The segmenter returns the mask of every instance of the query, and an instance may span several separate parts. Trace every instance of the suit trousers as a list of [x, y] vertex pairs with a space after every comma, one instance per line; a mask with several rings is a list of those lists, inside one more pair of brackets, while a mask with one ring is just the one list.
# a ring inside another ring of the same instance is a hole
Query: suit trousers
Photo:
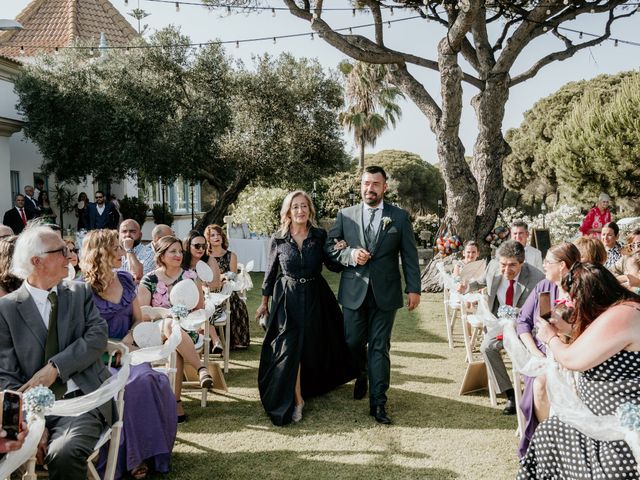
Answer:
[[501, 353], [503, 349], [503, 341], [493, 337], [486, 336], [481, 344], [480, 349], [486, 365], [489, 381], [493, 381], [497, 393], [504, 393], [505, 391], [513, 388], [511, 381], [503, 361]]
[[95, 409], [77, 417], [66, 417], [54, 416], [46, 417], [46, 426], [49, 431], [49, 442], [48, 451], [45, 461], [48, 467], [50, 479], [83, 480], [87, 479], [87, 459], [93, 451], [95, 446], [106, 426], [103, 416], [99, 410]]
[[350, 352], [353, 364], [358, 372], [363, 373], [368, 369], [369, 385], [370, 406], [385, 405], [387, 400], [386, 393], [389, 387], [390, 379], [390, 337], [396, 313], [396, 310], [380, 310], [377, 305], [370, 285], [361, 307], [356, 309], [343, 308], [345, 335], [346, 342]]

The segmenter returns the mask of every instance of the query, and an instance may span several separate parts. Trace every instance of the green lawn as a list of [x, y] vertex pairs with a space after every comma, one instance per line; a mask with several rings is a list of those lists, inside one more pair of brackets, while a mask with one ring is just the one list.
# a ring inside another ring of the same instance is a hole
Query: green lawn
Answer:
[[[222, 478], [227, 479], [413, 479], [418, 478], [513, 479], [517, 470], [515, 418], [500, 415], [501, 406], [491, 409], [487, 393], [461, 397], [457, 394], [465, 367], [461, 336], [451, 351], [446, 342], [441, 294], [425, 294], [417, 312], [398, 311], [392, 341], [392, 370], [388, 410], [394, 421], [392, 426], [378, 425], [368, 416], [368, 400], [356, 401], [352, 399], [352, 382], [321, 398], [307, 400], [302, 423], [285, 427], [274, 427], [261, 407], [257, 387], [257, 373], [262, 331], [252, 320], [252, 344], [248, 351], [232, 352], [230, 371], [226, 377], [229, 391], [226, 395], [210, 394], [208, 408], [199, 408], [199, 392], [186, 392], [184, 400], [189, 422], [180, 426], [174, 452], [172, 471], [169, 475], [155, 478], [196, 479]], [[251, 318], [258, 305], [262, 274], [254, 274], [253, 278], [255, 286], [247, 300]], [[337, 287], [338, 275], [324, 273], [333, 288]]]

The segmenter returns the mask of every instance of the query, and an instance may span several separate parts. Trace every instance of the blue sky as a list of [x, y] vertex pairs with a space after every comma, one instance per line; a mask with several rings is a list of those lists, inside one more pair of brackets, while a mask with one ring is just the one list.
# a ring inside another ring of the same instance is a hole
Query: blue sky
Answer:
[[[226, 15], [226, 10], [209, 10], [199, 6], [183, 5], [177, 13], [174, 5], [139, 0], [140, 8], [152, 14], [143, 21], [151, 31], [171, 24], [176, 25], [196, 43], [218, 40], [233, 41], [253, 38], [310, 32], [309, 24], [283, 11], [277, 12], [274, 18], [270, 12]], [[539, 99], [553, 92], [566, 82], [590, 78], [605, 73], [611, 73], [640, 68], [640, 47], [620, 43], [616, 48], [613, 42], [606, 42], [601, 46], [582, 51], [570, 59], [547, 66], [534, 78], [511, 90], [503, 125], [505, 130], [519, 125], [525, 112]], [[427, 118], [409, 101], [401, 103], [403, 115], [395, 130], [384, 132], [374, 148], [368, 148], [367, 153], [387, 149], [407, 150], [418, 154], [425, 160], [433, 163], [437, 162], [435, 137], [429, 128]], [[276, 55], [282, 52], [289, 52], [298, 57], [316, 57], [324, 67], [334, 69], [338, 63], [346, 57], [317, 37], [304, 36], [299, 38], [244, 43], [237, 49], [233, 43], [226, 48], [229, 54], [250, 65], [252, 55], [268, 53]], [[436, 46], [445, 31], [433, 22], [417, 19], [392, 24], [391, 28], [385, 28], [385, 42], [387, 46], [436, 60]], [[540, 56], [562, 46], [558, 40], [550, 34], [536, 41], [525, 50], [512, 73], [525, 70]], [[469, 155], [472, 151], [477, 131], [474, 113], [470, 105], [475, 89], [465, 84], [464, 109], [460, 135]], [[613, 37], [640, 43], [640, 13], [634, 17], [617, 21], [612, 30]], [[372, 17], [358, 13], [354, 18], [350, 11], [324, 13], [322, 18], [335, 28], [347, 27], [370, 23]], [[602, 32], [605, 16], [588, 15], [566, 25], [579, 31], [597, 33]], [[437, 72], [411, 67], [411, 71], [425, 84], [429, 92], [437, 98], [439, 94], [439, 81]], [[2, 0], [1, 18], [14, 18], [30, 0]], [[111, 1], [129, 20], [135, 21], [125, 13], [136, 7], [138, 0], [130, 0], [126, 7], [124, 0]], [[325, 7], [348, 7], [351, 3], [335, 0], [325, 0]], [[384, 20], [396, 20], [410, 15], [396, 9], [392, 18], [387, 11]], [[353, 30], [356, 34], [371, 36], [372, 28]], [[283, 7], [283, 3], [274, 0], [266, 6]], [[356, 153], [349, 136], [345, 133], [349, 148]], [[578, 34], [567, 34], [576, 39]]]

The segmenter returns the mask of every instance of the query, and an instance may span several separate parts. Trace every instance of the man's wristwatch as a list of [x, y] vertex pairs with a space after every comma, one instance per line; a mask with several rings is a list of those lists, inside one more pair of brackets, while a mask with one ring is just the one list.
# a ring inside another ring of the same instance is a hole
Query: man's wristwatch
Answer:
[[128, 248], [130, 249], [125, 249], [125, 252], [128, 254], [132, 254], [134, 253], [134, 249], [132, 248]]

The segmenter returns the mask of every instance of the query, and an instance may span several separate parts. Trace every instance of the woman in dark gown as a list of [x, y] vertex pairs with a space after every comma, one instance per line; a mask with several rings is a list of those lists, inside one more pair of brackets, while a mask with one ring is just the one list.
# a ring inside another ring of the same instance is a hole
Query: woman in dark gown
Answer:
[[[170, 468], [171, 454], [177, 431], [176, 403], [167, 375], [152, 369], [149, 362], [131, 366], [124, 396], [125, 406], [122, 433], [116, 469], [115, 479], [123, 478], [129, 475], [137, 479], [145, 478], [150, 470], [166, 474]], [[133, 341], [132, 328], [143, 319], [137, 299], [137, 286], [129, 272], [114, 270], [121, 267], [123, 250], [119, 244], [117, 230], [98, 230], [88, 232], [83, 243], [81, 263], [85, 281], [92, 287], [94, 302], [101, 316], [107, 322], [110, 338], [119, 340], [131, 349], [137, 349]], [[106, 462], [106, 455], [101, 455], [101, 463]]]
[[[351, 366], [343, 332], [343, 317], [335, 296], [321, 274], [323, 262], [329, 269], [337, 271], [341, 268], [331, 263], [323, 251], [327, 232], [314, 226], [316, 213], [311, 199], [304, 191], [294, 191], [285, 198], [281, 211], [281, 228], [270, 241], [268, 265], [262, 287], [263, 301], [256, 314], [256, 318], [268, 314], [267, 328], [262, 347], [258, 377], [258, 382], [261, 400], [266, 411], [276, 426], [301, 421], [304, 398], [321, 395], [354, 378], [356, 373]], [[268, 302], [270, 295], [272, 299], [270, 312]]]
[[[576, 263], [563, 279], [562, 288], [569, 293], [574, 307], [567, 323], [554, 317], [551, 324], [539, 320], [537, 338], [543, 342], [559, 364], [570, 370], [579, 371], [577, 390], [580, 399], [595, 416], [615, 415], [618, 407], [626, 403], [638, 404], [640, 400], [640, 297], [626, 290], [603, 265]], [[624, 440], [602, 441], [589, 437], [556, 416], [552, 416], [537, 427], [526, 454], [521, 463], [518, 479], [640, 479], [636, 460], [628, 444]], [[561, 335], [570, 337], [568, 345], [560, 340]], [[594, 420], [583, 418], [583, 422], [590, 424]]]

